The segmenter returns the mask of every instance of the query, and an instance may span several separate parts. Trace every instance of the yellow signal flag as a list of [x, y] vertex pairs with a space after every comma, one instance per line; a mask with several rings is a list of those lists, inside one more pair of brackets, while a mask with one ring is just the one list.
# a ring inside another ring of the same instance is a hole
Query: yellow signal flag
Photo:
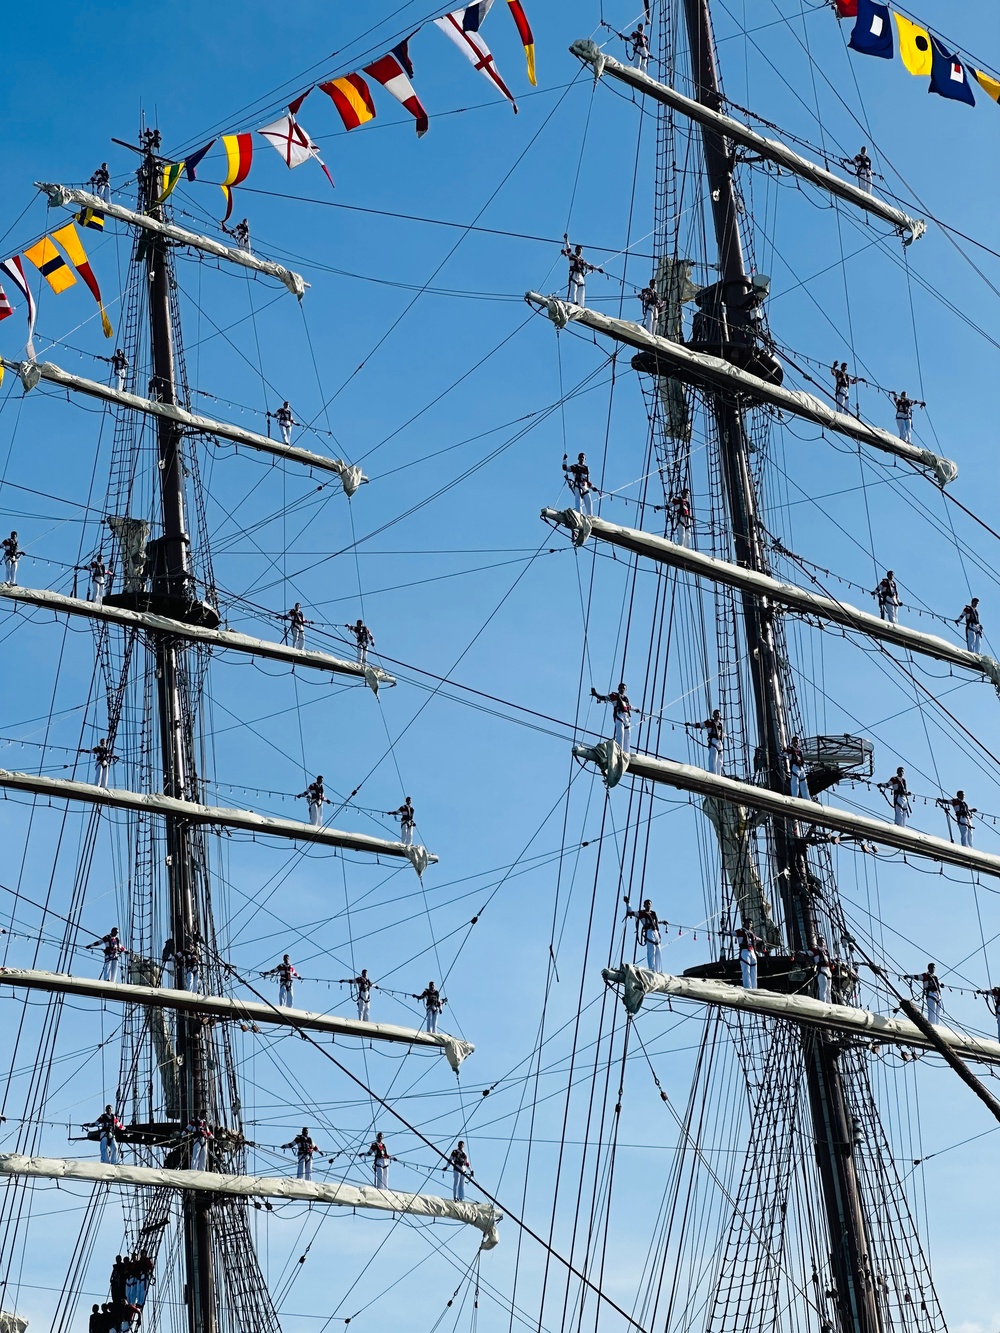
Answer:
[[904, 65], [911, 74], [917, 76], [930, 76], [932, 71], [932, 52], [930, 34], [926, 29], [893, 11], [893, 15], [898, 31], [900, 56]]
[[996, 102], [1000, 103], [1000, 82], [994, 78], [980, 70], [974, 68], [973, 72], [977, 81], [990, 98]]
[[54, 292], [58, 294], [75, 284], [76, 277], [50, 238], [46, 236], [32, 246], [23, 251], [24, 256], [39, 270]]

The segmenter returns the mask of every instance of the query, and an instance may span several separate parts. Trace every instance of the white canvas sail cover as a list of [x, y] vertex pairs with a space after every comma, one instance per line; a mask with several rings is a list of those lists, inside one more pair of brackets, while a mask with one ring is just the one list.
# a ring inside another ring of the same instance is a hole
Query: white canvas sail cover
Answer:
[[20, 1316], [6, 1312], [0, 1311], [0, 1333], [24, 1333], [28, 1326], [28, 1321]]
[[497, 1227], [503, 1216], [490, 1203], [461, 1202], [435, 1196], [289, 1178], [226, 1175], [219, 1173], [103, 1164], [95, 1162], [0, 1153], [0, 1175], [67, 1180], [206, 1192], [251, 1198], [272, 1198], [404, 1214], [421, 1218], [452, 1220], [476, 1227], [483, 1235], [482, 1249], [493, 1249], [499, 1242]]

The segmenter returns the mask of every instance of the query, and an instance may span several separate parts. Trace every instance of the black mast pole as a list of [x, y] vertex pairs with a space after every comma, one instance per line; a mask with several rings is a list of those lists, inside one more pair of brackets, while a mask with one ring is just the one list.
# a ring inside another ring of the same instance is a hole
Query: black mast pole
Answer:
[[[882, 1322], [876, 1296], [853, 1150], [851, 1119], [844, 1090], [836, 1040], [814, 1028], [800, 1028], [814, 1140], [831, 1247], [830, 1259], [841, 1333], [881, 1333]], [[725, 356], [743, 365], [754, 344], [752, 285], [745, 268], [739, 228], [739, 214], [730, 147], [719, 132], [704, 125], [702, 136], [719, 258], [720, 278], [718, 334]], [[741, 601], [755, 702], [761, 774], [772, 789], [783, 790], [782, 750], [789, 740], [783, 671], [773, 631], [777, 607], [747, 592]], [[751, 468], [742, 406], [736, 398], [716, 390], [710, 397], [719, 437], [724, 481], [737, 561], [752, 570], [768, 573], [759, 527], [756, 487]], [[800, 952], [816, 944], [820, 930], [809, 886], [809, 868], [795, 824], [775, 819], [773, 832], [776, 867], [789, 946]], [[715, 111], [723, 110], [707, 0], [683, 0], [696, 98]]]
[[[162, 537], [148, 545], [153, 605], [171, 615], [204, 621], [206, 609], [196, 601], [189, 557], [190, 541], [186, 531], [181, 427], [164, 418], [157, 418]], [[164, 793], [181, 799], [198, 800], [192, 743], [192, 703], [182, 659], [186, 647], [170, 635], [156, 635], [155, 655]], [[185, 1287], [189, 1333], [216, 1333], [215, 1277], [212, 1238], [212, 1195], [196, 1191], [182, 1191], [186, 1280]], [[167, 241], [157, 233], [149, 233], [144, 241], [153, 373], [149, 396], [176, 404], [177, 392], [170, 295], [172, 278]], [[190, 825], [180, 817], [166, 819], [167, 865], [172, 935], [182, 969], [184, 950], [197, 947], [201, 939]], [[196, 1015], [177, 1014], [177, 1052], [181, 1126], [209, 1112], [204, 1029]], [[143, 137], [142, 205], [148, 214], [159, 218], [159, 132], [147, 130]]]

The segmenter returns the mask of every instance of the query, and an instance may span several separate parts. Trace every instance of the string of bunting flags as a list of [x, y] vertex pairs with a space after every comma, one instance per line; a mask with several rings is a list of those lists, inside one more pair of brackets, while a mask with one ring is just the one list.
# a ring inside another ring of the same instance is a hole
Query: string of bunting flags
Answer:
[[1000, 81], [984, 71], [966, 64], [957, 52], [949, 51], [945, 43], [923, 25], [897, 12], [878, 0], [831, 0], [839, 19], [854, 18], [855, 22], [848, 43], [849, 47], [858, 53], [889, 60], [894, 59], [897, 39], [900, 59], [910, 75], [929, 78], [928, 91], [945, 98], [976, 105], [969, 73], [992, 101], [1000, 103]]
[[[380, 86], [412, 115], [418, 139], [429, 129], [429, 116], [413, 86], [414, 70], [409, 48], [415, 32], [379, 58], [353, 72], [312, 85], [288, 103], [287, 114], [254, 131], [278, 152], [287, 167], [292, 169], [314, 158], [333, 187], [333, 177], [320, 155], [320, 149], [297, 119], [305, 99], [317, 89], [329, 98], [347, 132], [376, 119], [376, 106], [368, 80]], [[33, 338], [37, 310], [22, 260], [34, 265], [56, 295], [75, 285], [79, 275], [99, 306], [104, 337], [112, 338], [114, 331], [103, 304], [100, 288], [76, 225], [103, 233], [105, 216], [98, 208], [82, 208], [73, 220], [0, 264], [0, 276], [26, 303], [28, 330], [26, 350], [32, 361], [35, 357]], [[218, 141], [225, 158], [223, 179], [218, 182], [225, 200], [223, 231], [232, 215], [235, 189], [246, 181], [254, 162], [254, 132], [219, 135], [178, 162], [168, 162], [163, 167], [158, 205], [165, 202], [183, 178], [195, 182], [199, 168]], [[495, 0], [478, 0], [432, 21], [518, 113], [514, 96], [501, 75], [480, 29]], [[537, 87], [534, 37], [521, 0], [505, 0], [525, 53], [529, 83]], [[0, 284], [0, 322], [16, 310]]]

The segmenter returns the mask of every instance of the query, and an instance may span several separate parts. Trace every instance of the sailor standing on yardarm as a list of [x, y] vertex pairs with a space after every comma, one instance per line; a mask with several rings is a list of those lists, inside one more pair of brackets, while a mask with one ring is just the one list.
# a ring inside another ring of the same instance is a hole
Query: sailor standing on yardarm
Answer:
[[808, 956], [815, 970], [818, 1000], [828, 1004], [832, 998], [832, 962], [826, 944], [825, 937], [819, 936], [815, 945], [808, 950]]
[[388, 1189], [388, 1167], [391, 1159], [388, 1148], [384, 1141], [383, 1135], [380, 1130], [376, 1135], [375, 1139], [363, 1155], [366, 1156], [371, 1155], [373, 1159], [375, 1188], [382, 1190]]
[[290, 961], [290, 957], [286, 954], [278, 965], [274, 968], [261, 974], [263, 978], [276, 977], [279, 983], [279, 1007], [293, 1007], [293, 982], [302, 979]]
[[100, 1130], [100, 1159], [102, 1163], [114, 1165], [118, 1165], [118, 1135], [124, 1128], [123, 1123], [118, 1117], [109, 1103], [95, 1121], [82, 1125], [83, 1129], [95, 1128]]
[[901, 765], [887, 782], [877, 784], [879, 790], [886, 794], [892, 805], [895, 825], [901, 827], [906, 827], [909, 817], [912, 813], [909, 790], [907, 784], [903, 767]]
[[794, 735], [781, 752], [788, 765], [790, 789], [790, 796], [802, 799], [811, 799], [804, 764], [804, 759], [798, 736]]
[[461, 1139], [449, 1155], [449, 1164], [443, 1169], [447, 1172], [450, 1168], [453, 1174], [453, 1201], [464, 1201], [465, 1195], [464, 1190], [465, 1180], [473, 1177], [470, 1160], [465, 1150], [465, 1144]]
[[834, 362], [831, 369], [835, 384], [835, 402], [838, 410], [844, 412], [849, 411], [849, 396], [850, 386], [858, 382], [856, 378], [849, 375], [846, 361], [839, 364]]
[[359, 617], [355, 624], [348, 624], [344, 627], [356, 638], [357, 662], [364, 667], [367, 663], [368, 650], [374, 647], [375, 643], [374, 635], [372, 633]]
[[285, 400], [279, 408], [275, 411], [274, 416], [281, 431], [283, 441], [286, 446], [290, 444], [292, 426], [296, 424], [289, 402]]
[[102, 606], [104, 598], [109, 571], [103, 559], [103, 553], [99, 552], [87, 567], [90, 577], [90, 596], [94, 606]]
[[862, 146], [859, 152], [852, 161], [857, 177], [859, 187], [868, 194], [872, 194], [873, 171], [872, 162], [867, 152], [866, 146]]
[[116, 378], [118, 392], [124, 392], [129, 366], [129, 361], [123, 350], [119, 348], [115, 352], [111, 359], [111, 368]]
[[936, 968], [934, 962], [929, 962], [925, 973], [908, 975], [903, 979], [920, 981], [922, 986], [922, 992], [926, 1010], [926, 1016], [929, 1023], [936, 1025], [941, 1024], [942, 1010], [942, 988], [940, 979], [936, 973]]
[[376, 983], [372, 982], [366, 969], [362, 969], [359, 976], [347, 979], [340, 979], [340, 984], [350, 984], [355, 990], [359, 1021], [368, 1022], [370, 1018], [370, 1000], [373, 987], [378, 988]]
[[618, 688], [607, 695], [601, 695], [591, 686], [591, 695], [599, 703], [610, 703], [613, 707], [614, 742], [625, 754], [630, 753], [630, 736], [632, 707], [628, 698], [625, 682], [620, 682]]
[[973, 847], [973, 826], [972, 815], [978, 812], [968, 805], [963, 789], [958, 790], [954, 798], [938, 799], [937, 804], [955, 817], [958, 826], [961, 846], [966, 847]]
[[926, 402], [910, 399], [904, 390], [898, 394], [891, 394], [896, 408], [896, 420], [899, 437], [905, 442], [911, 442], [913, 419], [913, 411], [914, 407], [926, 408]]
[[650, 278], [649, 284], [640, 291], [639, 298], [642, 308], [642, 327], [652, 334], [656, 333], [656, 322], [663, 303], [657, 289], [655, 276]]
[[190, 1166], [192, 1171], [208, 1171], [208, 1145], [214, 1136], [203, 1114], [199, 1114], [191, 1119], [184, 1130], [191, 1144], [191, 1155]]
[[117, 983], [119, 979], [119, 968], [122, 955], [128, 952], [119, 937], [119, 928], [116, 926], [111, 928], [109, 933], [85, 946], [88, 950], [99, 947], [103, 948], [104, 962], [100, 980]]
[[18, 535], [16, 531], [12, 531], [9, 537], [4, 539], [1, 543], [5, 568], [5, 583], [16, 587], [17, 581], [17, 573], [19, 560], [22, 554], [18, 544]]
[[390, 816], [400, 818], [400, 839], [404, 846], [409, 847], [413, 846], [413, 836], [415, 824], [415, 814], [413, 805], [410, 797], [406, 796], [403, 805], [394, 811], [385, 812]]
[[285, 617], [289, 622], [289, 628], [291, 633], [292, 647], [297, 650], [302, 650], [305, 646], [304, 633], [305, 625], [313, 623], [305, 618], [299, 602], [296, 602], [291, 610], [287, 612]]
[[425, 1003], [426, 1029], [428, 1033], [436, 1033], [438, 1020], [444, 1006], [445, 1001], [437, 989], [435, 983], [431, 981], [422, 993], [411, 995], [415, 999]]
[[659, 919], [652, 905], [651, 900], [647, 898], [640, 909], [634, 911], [628, 907], [626, 914], [627, 918], [635, 918], [639, 943], [645, 945], [648, 969], [657, 972], [662, 972], [661, 936]]
[[872, 592], [878, 601], [880, 617], [892, 624], [898, 624], [898, 608], [900, 604], [899, 593], [893, 570], [887, 570], [885, 575]]
[[325, 1155], [319, 1151], [310, 1135], [308, 1127], [304, 1126], [300, 1134], [288, 1143], [281, 1145], [282, 1149], [295, 1148], [297, 1156], [297, 1179], [312, 1180], [313, 1158], [316, 1154]]
[[310, 822], [314, 827], [321, 827], [323, 820], [323, 804], [333, 804], [325, 795], [323, 775], [317, 775], [314, 781], [301, 793], [297, 794], [296, 799], [306, 798], [308, 807]]
[[593, 516], [592, 494], [593, 490], [585, 453], [579, 452], [576, 463], [568, 464], [568, 454], [563, 456], [562, 468], [570, 491], [576, 496], [578, 512]]
[[564, 235], [564, 246], [561, 253], [569, 262], [568, 299], [571, 303], [584, 307], [586, 303], [585, 283], [587, 274], [591, 272], [600, 271], [597, 267], [589, 263], [583, 258], [582, 245], [570, 246], [568, 239], [568, 235]]
[[968, 651], [979, 654], [982, 648], [983, 628], [978, 611], [979, 601], [978, 597], [973, 597], [956, 618], [955, 624], [964, 623], [967, 647]]
[[725, 729], [720, 710], [715, 708], [710, 718], [704, 721], [684, 724], [695, 729], [703, 729], [708, 733], [707, 742], [709, 753], [709, 771], [716, 775], [723, 775], [723, 745], [725, 737]]

